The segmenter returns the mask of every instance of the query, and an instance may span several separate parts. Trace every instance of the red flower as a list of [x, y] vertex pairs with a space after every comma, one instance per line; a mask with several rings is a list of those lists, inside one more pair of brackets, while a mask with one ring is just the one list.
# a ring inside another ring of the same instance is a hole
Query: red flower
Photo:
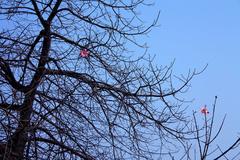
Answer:
[[88, 57], [89, 55], [89, 51], [86, 49], [84, 49], [80, 51], [80, 56], [84, 58]]
[[206, 106], [205, 104], [205, 106], [201, 108], [200, 112], [206, 115], [207, 114], [209, 114], [209, 112]]

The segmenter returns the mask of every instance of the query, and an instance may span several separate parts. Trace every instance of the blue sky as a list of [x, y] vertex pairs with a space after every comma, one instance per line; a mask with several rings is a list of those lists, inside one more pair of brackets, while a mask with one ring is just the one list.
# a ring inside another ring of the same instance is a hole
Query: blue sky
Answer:
[[153, 29], [146, 40], [149, 47], [149, 53], [153, 55], [156, 54], [156, 63], [159, 65], [166, 65], [175, 59], [174, 71], [177, 75], [187, 73], [189, 69], [196, 69], [201, 70], [207, 63], [209, 67], [192, 81], [192, 87], [185, 97], [191, 99], [195, 99], [190, 108], [190, 109], [199, 111], [200, 106], [206, 104], [210, 107], [213, 102], [215, 94], [218, 96], [217, 109], [217, 116], [218, 122], [227, 113], [227, 118], [222, 133], [219, 138], [227, 146], [233, 142], [236, 137], [240, 135], [240, 115], [239, 117], [240, 109], [240, 62], [240, 0], [201, 0], [196, 1], [188, 0], [156, 0], [155, 6], [141, 12], [149, 23], [153, 16], [156, 15], [159, 9], [161, 12], [159, 21], [160, 27]]

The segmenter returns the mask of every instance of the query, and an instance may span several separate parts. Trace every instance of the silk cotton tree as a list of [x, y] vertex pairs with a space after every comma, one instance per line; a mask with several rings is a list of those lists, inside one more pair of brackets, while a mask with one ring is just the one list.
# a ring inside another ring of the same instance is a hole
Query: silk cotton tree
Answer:
[[188, 122], [184, 114], [183, 101], [178, 98], [188, 87], [188, 83], [196, 73], [192, 72], [184, 77], [175, 78], [172, 74], [172, 65], [164, 67], [156, 67], [151, 60], [143, 56], [133, 59], [128, 47], [134, 45], [142, 49], [146, 46], [140, 44], [137, 40], [149, 32], [156, 24], [156, 19], [148, 26], [144, 25], [138, 12], [139, 8], [148, 5], [142, 0], [133, 0], [129, 1], [119, 0], [104, 1], [100, 0], [17, 0], [13, 1], [1, 0], [0, 5], [1, 30], [0, 39], [0, 159], [133, 159], [148, 159], [161, 156], [165, 153], [171, 153], [176, 151], [178, 143], [182, 141], [190, 132], [187, 127]]

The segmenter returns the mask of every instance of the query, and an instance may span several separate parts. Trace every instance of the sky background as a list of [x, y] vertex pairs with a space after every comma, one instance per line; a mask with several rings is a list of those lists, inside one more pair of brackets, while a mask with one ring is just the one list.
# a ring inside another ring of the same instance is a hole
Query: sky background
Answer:
[[195, 99], [190, 105], [190, 110], [194, 110], [199, 111], [202, 105], [206, 104], [211, 108], [214, 101], [214, 95], [218, 96], [216, 116], [218, 124], [225, 114], [227, 115], [223, 130], [218, 140], [221, 145], [229, 146], [240, 134], [240, 85], [240, 11], [240, 0], [200, 0], [196, 1], [190, 0], [156, 0], [155, 5], [140, 12], [144, 15], [144, 19], [148, 22], [152, 21], [152, 17], [157, 15], [157, 11], [161, 12], [159, 21], [160, 27], [153, 29], [146, 40], [148, 44], [149, 48], [148, 52], [152, 55], [156, 55], [155, 62], [159, 65], [165, 65], [170, 64], [175, 58], [174, 73], [178, 74], [186, 74], [190, 68], [200, 70], [208, 63], [207, 69], [193, 80], [191, 89], [185, 95], [186, 98]]

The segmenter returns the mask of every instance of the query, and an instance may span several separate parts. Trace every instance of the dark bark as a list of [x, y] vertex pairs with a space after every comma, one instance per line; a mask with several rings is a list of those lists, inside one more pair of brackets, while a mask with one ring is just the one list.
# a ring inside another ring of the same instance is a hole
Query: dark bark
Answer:
[[[9, 160], [22, 159], [24, 158], [24, 151], [29, 138], [29, 133], [31, 133], [30, 124], [31, 120], [31, 116], [33, 109], [34, 98], [35, 96], [36, 90], [41, 80], [45, 73], [45, 66], [48, 60], [50, 47], [51, 46], [50, 27], [50, 21], [47, 22], [40, 18], [41, 19], [44, 26], [44, 30], [40, 33], [44, 38], [42, 46], [42, 49], [37, 69], [34, 75], [30, 84], [30, 85], [26, 86], [26, 87], [21, 85], [17, 83], [11, 71], [9, 66], [7, 64], [1, 63], [1, 67], [6, 76], [4, 76], [7, 81], [16, 89], [20, 91], [24, 91], [25, 95], [25, 98], [20, 110], [19, 111], [19, 115], [18, 127], [17, 127], [15, 132], [10, 137], [7, 142], [7, 144], [3, 145], [2, 148], [5, 148], [4, 158]], [[33, 2], [35, 9], [37, 9], [35, 5], [36, 4], [33, 0]], [[35, 43], [33, 43], [33, 48], [34, 50]], [[41, 37], [37, 37], [38, 40]]]
[[28, 140], [28, 134], [30, 130], [29, 125], [30, 127], [30, 121], [32, 110], [32, 106], [34, 98], [34, 94], [32, 93], [31, 95], [27, 95], [24, 102], [23, 107], [20, 112], [20, 116], [17, 129], [16, 130], [11, 137], [10, 137], [5, 146], [5, 150], [4, 157], [6, 159], [13, 160], [17, 159], [15, 160], [23, 159], [24, 157], [24, 152], [26, 144]]

